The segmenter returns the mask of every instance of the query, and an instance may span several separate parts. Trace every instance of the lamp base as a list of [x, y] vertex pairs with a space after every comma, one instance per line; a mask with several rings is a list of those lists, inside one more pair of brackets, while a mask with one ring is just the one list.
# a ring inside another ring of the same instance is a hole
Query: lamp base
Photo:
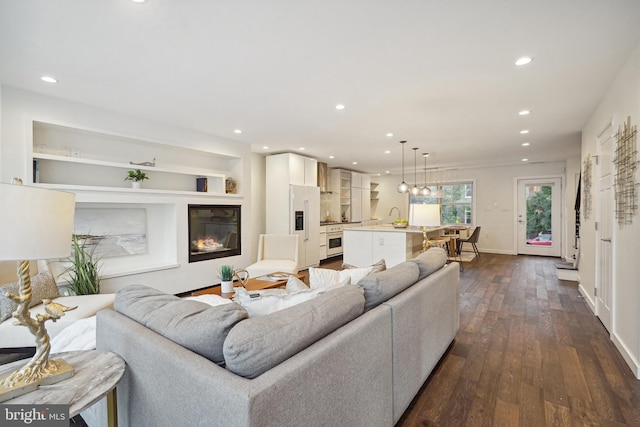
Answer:
[[422, 227], [423, 235], [423, 252], [426, 252], [429, 248], [431, 246], [431, 242], [429, 241], [427, 233], [428, 230], [426, 226], [424, 226]]
[[[19, 383], [11, 387], [6, 387], [0, 384], [0, 403], [28, 393], [35, 390], [41, 385], [51, 385], [72, 377], [75, 373], [74, 369], [72, 366], [62, 359], [53, 360], [53, 362], [57, 364], [58, 368], [56, 372], [28, 383]], [[0, 383], [8, 376], [13, 374], [10, 374], [0, 379]]]

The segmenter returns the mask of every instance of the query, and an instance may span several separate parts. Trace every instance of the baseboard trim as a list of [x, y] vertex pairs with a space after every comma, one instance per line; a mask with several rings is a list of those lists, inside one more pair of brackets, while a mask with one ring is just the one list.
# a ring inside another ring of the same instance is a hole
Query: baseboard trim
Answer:
[[640, 379], [640, 363], [632, 355], [625, 344], [619, 339], [616, 334], [611, 334], [610, 337], [612, 341], [632, 371], [636, 379]]
[[582, 285], [583, 284], [579, 284], [578, 289], [580, 293], [595, 316], [595, 303], [584, 289]]

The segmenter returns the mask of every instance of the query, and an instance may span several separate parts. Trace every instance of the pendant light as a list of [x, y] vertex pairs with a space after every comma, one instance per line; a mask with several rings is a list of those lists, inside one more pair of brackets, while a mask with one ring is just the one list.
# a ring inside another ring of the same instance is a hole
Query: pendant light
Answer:
[[410, 191], [413, 196], [415, 196], [419, 195], [420, 191], [420, 189], [417, 184], [417, 156], [416, 158], [418, 148], [416, 146], [414, 149], [413, 147], [414, 153], [414, 185], [412, 186]]
[[427, 172], [426, 174], [427, 168], [427, 158], [429, 155], [429, 153], [423, 153], [424, 160], [425, 164], [424, 170], [425, 180], [425, 185], [420, 190], [420, 195], [423, 196], [429, 196], [432, 194], [432, 190], [427, 186]]
[[399, 193], [406, 193], [409, 189], [409, 185], [405, 183], [404, 174], [404, 145], [407, 141], [400, 141], [400, 144], [402, 144], [402, 180], [401, 184], [398, 185], [397, 189]]

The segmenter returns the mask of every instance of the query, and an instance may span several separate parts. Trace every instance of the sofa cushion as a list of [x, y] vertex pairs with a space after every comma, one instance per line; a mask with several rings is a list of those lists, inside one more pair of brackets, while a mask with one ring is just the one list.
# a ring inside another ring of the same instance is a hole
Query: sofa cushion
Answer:
[[437, 247], [431, 247], [427, 251], [408, 261], [416, 263], [420, 271], [418, 281], [423, 279], [444, 266], [447, 260], [447, 254], [444, 249]]
[[250, 317], [263, 316], [301, 303], [314, 298], [324, 290], [321, 289], [309, 289], [298, 291], [290, 291], [286, 289], [268, 289], [256, 291], [249, 291], [244, 288], [238, 287], [233, 290], [235, 290], [234, 301], [246, 309]]
[[196, 353], [205, 357], [218, 364], [224, 364], [223, 344], [228, 333], [235, 324], [248, 317], [246, 310], [236, 303], [213, 306], [197, 301], [182, 299], [150, 287], [139, 285], [133, 285], [119, 291], [116, 296], [114, 305], [116, 310], [157, 333]]
[[419, 268], [415, 262], [406, 261], [386, 270], [368, 275], [363, 278], [358, 282], [358, 286], [363, 288], [366, 302], [365, 306], [365, 310], [369, 310], [399, 293], [418, 281], [419, 273]]
[[[53, 278], [49, 272], [41, 272], [30, 278], [32, 295], [29, 307], [33, 307], [41, 303], [43, 299], [54, 299], [60, 296], [59, 291]], [[0, 285], [0, 322], [1, 322], [11, 317], [13, 312], [18, 308], [18, 303], [8, 297], [8, 293], [15, 295], [19, 295], [19, 282]]]
[[365, 302], [362, 289], [353, 285], [347, 285], [319, 295], [315, 298], [290, 308], [257, 318], [251, 318], [235, 325], [230, 331], [224, 344], [224, 353], [227, 369], [236, 374], [248, 378], [254, 378], [301, 351], [345, 324], [362, 314]]

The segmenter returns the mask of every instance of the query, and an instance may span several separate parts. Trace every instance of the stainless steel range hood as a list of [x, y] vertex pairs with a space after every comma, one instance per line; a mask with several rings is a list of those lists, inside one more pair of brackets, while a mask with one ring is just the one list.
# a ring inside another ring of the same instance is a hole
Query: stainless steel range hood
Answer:
[[317, 183], [321, 193], [331, 193], [329, 179], [329, 171], [327, 163], [318, 162], [317, 166]]

